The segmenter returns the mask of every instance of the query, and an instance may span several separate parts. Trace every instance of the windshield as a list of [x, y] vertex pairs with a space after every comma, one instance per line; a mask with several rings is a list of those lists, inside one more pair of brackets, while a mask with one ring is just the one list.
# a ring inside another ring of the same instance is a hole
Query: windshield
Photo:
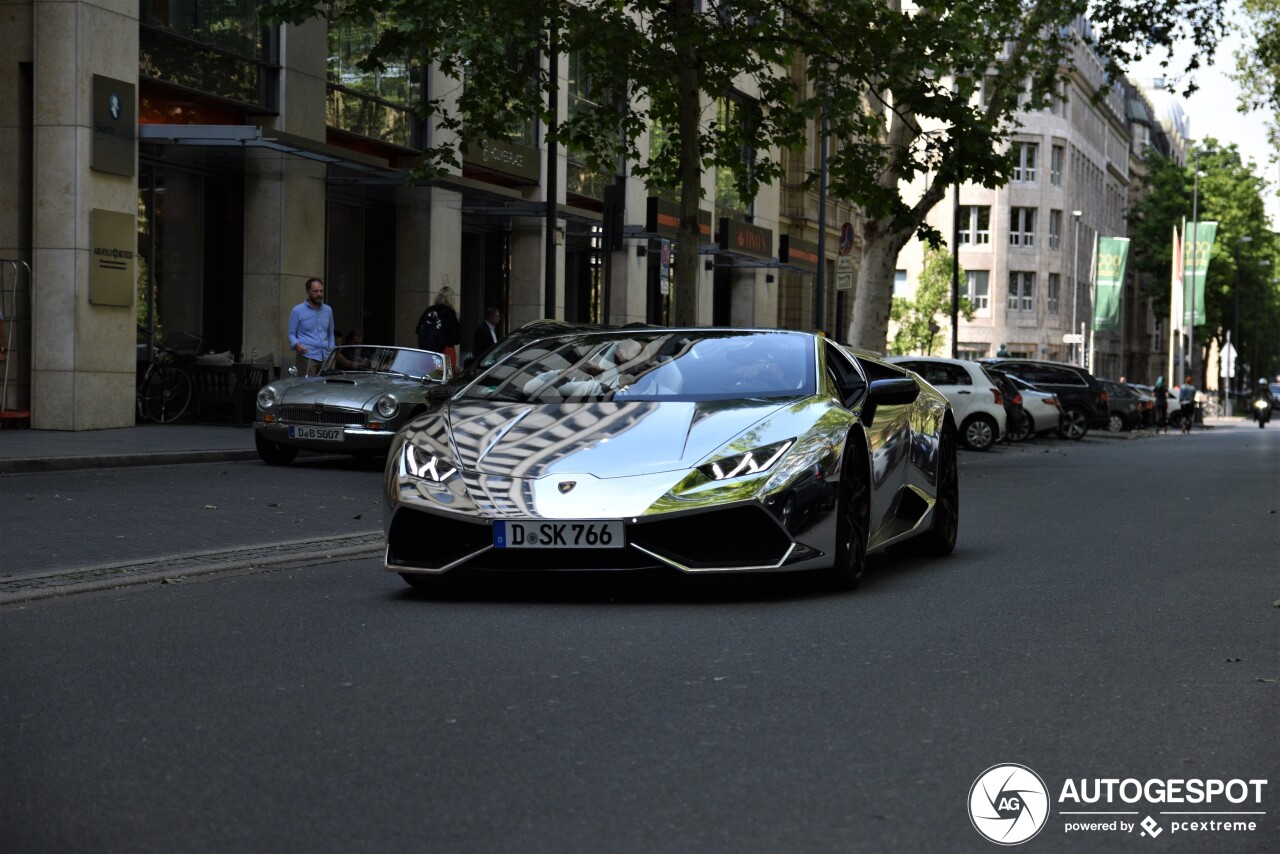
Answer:
[[321, 369], [321, 374], [335, 374], [357, 372], [390, 373], [417, 379], [426, 378], [441, 381], [445, 380], [445, 358], [442, 354], [414, 349], [366, 345], [349, 345], [336, 348], [325, 361]]
[[552, 402], [623, 401], [632, 400], [705, 400], [812, 396], [815, 392], [815, 346], [810, 335], [788, 332], [632, 330], [624, 332], [579, 333], [557, 336], [534, 343], [487, 370], [460, 394], [462, 398]]

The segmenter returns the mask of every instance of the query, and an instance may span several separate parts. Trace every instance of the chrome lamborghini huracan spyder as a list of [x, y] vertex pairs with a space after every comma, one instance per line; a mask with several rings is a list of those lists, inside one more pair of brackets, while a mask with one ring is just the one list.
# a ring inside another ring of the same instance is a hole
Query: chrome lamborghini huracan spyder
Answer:
[[490, 367], [441, 405], [401, 428], [393, 442], [386, 471], [386, 566], [415, 587], [427, 587], [455, 574], [481, 571], [674, 569], [686, 574], [818, 570], [844, 588], [859, 582], [868, 552], [904, 542], [924, 554], [947, 555], [956, 545], [959, 500], [956, 425], [946, 399], [916, 375], [847, 349], [818, 335], [791, 331], [646, 327], [560, 334], [532, 342]]

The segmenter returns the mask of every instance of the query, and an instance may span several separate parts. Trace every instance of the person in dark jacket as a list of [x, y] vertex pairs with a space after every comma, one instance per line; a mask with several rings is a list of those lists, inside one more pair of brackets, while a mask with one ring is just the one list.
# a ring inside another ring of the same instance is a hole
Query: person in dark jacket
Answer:
[[486, 308], [484, 320], [474, 329], [471, 356], [471, 360], [478, 360], [495, 344], [502, 338], [499, 328], [501, 317], [499, 309], [495, 307]]
[[449, 359], [451, 371], [457, 368], [460, 339], [460, 326], [455, 308], [452, 302], [453, 297], [451, 288], [445, 287], [440, 290], [434, 303], [425, 310], [419, 319], [416, 329], [419, 348], [445, 354]]

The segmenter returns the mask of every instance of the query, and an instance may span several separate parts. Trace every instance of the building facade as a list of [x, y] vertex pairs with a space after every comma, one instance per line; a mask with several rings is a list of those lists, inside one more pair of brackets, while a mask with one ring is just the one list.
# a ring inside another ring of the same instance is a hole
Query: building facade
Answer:
[[[1142, 152], [1152, 145], [1167, 153], [1171, 143], [1141, 91], [1127, 85], [1115, 86], [1100, 103], [1091, 99], [1103, 82], [1103, 68], [1089, 50], [1079, 47], [1058, 99], [1047, 109], [1020, 113], [1020, 124], [1010, 142], [1016, 162], [1010, 183], [995, 189], [966, 184], [930, 214], [929, 221], [956, 245], [963, 274], [961, 289], [976, 311], [972, 319], [959, 321], [956, 351], [961, 358], [993, 357], [1002, 349], [1016, 357], [1081, 362], [1097, 375], [1152, 381], [1168, 351], [1167, 323], [1153, 312], [1151, 300], [1131, 270], [1125, 276], [1119, 323], [1114, 331], [1095, 331], [1092, 324], [1094, 247], [1097, 237], [1127, 237], [1127, 215], [1139, 189]], [[911, 297], [923, 263], [923, 247], [915, 240], [899, 255], [900, 296]], [[942, 328], [934, 352], [951, 352], [950, 329]]]
[[[27, 410], [34, 428], [81, 430], [132, 425], [139, 357], [151, 342], [199, 336], [204, 350], [283, 367], [291, 364], [286, 322], [311, 276], [322, 277], [339, 333], [360, 329], [368, 342], [412, 344], [418, 315], [443, 288], [451, 290], [463, 327], [463, 349], [488, 306], [499, 307], [508, 328], [541, 317], [620, 324], [670, 320], [676, 207], [626, 175], [597, 175], [561, 146], [548, 159], [543, 127], [533, 120], [515, 140], [469, 145], [455, 173], [428, 181], [408, 180], [421, 149], [442, 141], [444, 130], [417, 117], [409, 105], [421, 97], [448, 99], [456, 82], [408, 61], [371, 76], [355, 64], [377, 37], [370, 27], [331, 31], [321, 18], [299, 26], [268, 27], [256, 18], [257, 5], [118, 0], [97, 3], [20, 0], [0, 5], [0, 48], [9, 59], [0, 70], [0, 256], [29, 266], [32, 276], [14, 289], [15, 351], [4, 407]], [[797, 180], [744, 201], [725, 194], [730, 183], [704, 175], [704, 236], [697, 282], [699, 323], [813, 328], [820, 316], [837, 329], [847, 302], [829, 287], [820, 313], [813, 302], [816, 273], [833, 273], [839, 226], [855, 216], [848, 205], [828, 204], [826, 262], [819, 261], [817, 197]], [[559, 64], [562, 117], [591, 92], [568, 55]], [[749, 107], [752, 94], [747, 84], [708, 111]], [[795, 154], [800, 171], [817, 155]]]

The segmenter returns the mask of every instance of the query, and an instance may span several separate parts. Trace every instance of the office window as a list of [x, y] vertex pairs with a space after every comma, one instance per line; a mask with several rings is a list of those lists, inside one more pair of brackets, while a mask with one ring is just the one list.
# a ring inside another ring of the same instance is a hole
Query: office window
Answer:
[[1011, 207], [1010, 212], [1010, 234], [1009, 245], [1014, 246], [1033, 247], [1035, 244], [1036, 208], [1026, 207]]
[[1049, 273], [1047, 279], [1046, 288], [1047, 310], [1051, 313], [1057, 313], [1059, 304], [1060, 275], [1056, 273]]
[[908, 297], [907, 288], [907, 271], [903, 269], [895, 269], [893, 296], [904, 298]]
[[969, 206], [959, 207], [959, 244], [989, 244], [991, 239], [990, 226], [991, 206]]
[[1029, 312], [1033, 310], [1034, 304], [1034, 294], [1035, 272], [1009, 272], [1009, 291], [1007, 305], [1009, 311]]
[[1012, 180], [1020, 182], [1034, 182], [1036, 178], [1036, 165], [1038, 150], [1038, 143], [1023, 142], [1014, 144], [1017, 146], [1017, 161], [1014, 168]]
[[989, 309], [989, 271], [983, 270], [966, 270], [966, 290], [965, 295], [977, 311], [985, 311]]
[[1049, 221], [1049, 234], [1048, 239], [1049, 249], [1054, 250], [1059, 250], [1061, 245], [1062, 210], [1051, 210]]
[[1065, 154], [1064, 146], [1054, 145], [1051, 150], [1051, 183], [1055, 186], [1061, 186], [1062, 182], [1062, 173]]

